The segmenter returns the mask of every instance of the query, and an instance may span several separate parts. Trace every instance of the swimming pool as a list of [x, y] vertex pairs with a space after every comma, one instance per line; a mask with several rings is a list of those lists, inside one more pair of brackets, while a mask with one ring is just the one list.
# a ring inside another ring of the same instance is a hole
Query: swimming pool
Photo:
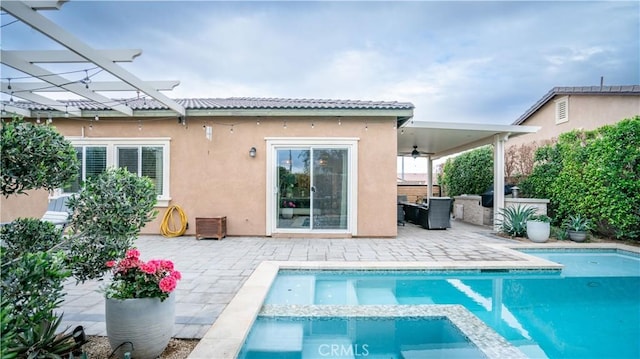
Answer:
[[317, 306], [332, 305], [438, 305], [461, 304], [529, 357], [538, 358], [635, 358], [640, 357], [640, 319], [640, 258], [631, 254], [608, 251], [599, 253], [580, 251], [527, 251], [527, 253], [562, 263], [565, 267], [562, 271], [546, 270], [525, 271], [521, 270], [403, 271], [332, 271], [295, 270], [280, 271], [264, 304], [296, 306], [313, 305]]

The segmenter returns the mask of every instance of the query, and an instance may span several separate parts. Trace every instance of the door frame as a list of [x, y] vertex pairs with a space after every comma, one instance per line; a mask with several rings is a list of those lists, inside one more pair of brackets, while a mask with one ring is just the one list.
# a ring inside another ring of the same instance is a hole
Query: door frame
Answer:
[[[331, 234], [349, 234], [353, 236], [357, 236], [357, 216], [358, 212], [357, 201], [358, 165], [357, 161], [358, 155], [358, 146], [359, 138], [341, 138], [303, 137], [265, 137], [266, 146], [266, 235], [270, 236], [275, 233], [314, 234], [330, 233]], [[334, 229], [320, 230], [285, 228], [277, 228], [277, 217], [276, 204], [280, 202], [278, 200], [277, 177], [278, 173], [275, 164], [277, 160], [276, 149], [284, 147], [322, 147], [325, 146], [346, 148], [348, 151], [348, 169], [349, 173], [347, 182], [348, 193], [347, 200], [348, 211], [347, 209], [348, 222], [347, 229]]]

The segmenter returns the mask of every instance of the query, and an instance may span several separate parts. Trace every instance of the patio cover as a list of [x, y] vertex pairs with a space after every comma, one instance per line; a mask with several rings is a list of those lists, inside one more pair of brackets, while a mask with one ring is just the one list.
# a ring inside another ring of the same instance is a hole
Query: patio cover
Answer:
[[504, 187], [504, 150], [505, 142], [511, 137], [537, 132], [540, 128], [536, 126], [505, 125], [491, 124], [458, 123], [422, 121], [414, 121], [413, 123], [409, 122], [398, 129], [397, 140], [398, 156], [410, 156], [415, 147], [420, 153], [420, 157], [426, 157], [428, 161], [427, 186], [428, 186], [427, 195], [431, 198], [433, 181], [432, 176], [432, 161], [449, 155], [453, 155], [485, 145], [490, 144], [494, 145], [494, 218], [497, 218], [500, 209], [504, 208], [504, 193], [495, 189]]

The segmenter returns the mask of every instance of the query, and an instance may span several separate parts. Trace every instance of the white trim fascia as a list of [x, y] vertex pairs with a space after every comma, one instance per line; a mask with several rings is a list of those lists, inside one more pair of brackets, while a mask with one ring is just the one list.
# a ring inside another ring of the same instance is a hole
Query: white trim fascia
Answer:
[[407, 129], [412, 128], [442, 129], [459, 130], [467, 130], [485, 132], [501, 133], [505, 132], [513, 134], [522, 133], [524, 134], [537, 132], [541, 128], [538, 126], [502, 125], [498, 124], [487, 124], [465, 123], [442, 122], [420, 121], [415, 121], [411, 124], [403, 126], [399, 128], [403, 128]]

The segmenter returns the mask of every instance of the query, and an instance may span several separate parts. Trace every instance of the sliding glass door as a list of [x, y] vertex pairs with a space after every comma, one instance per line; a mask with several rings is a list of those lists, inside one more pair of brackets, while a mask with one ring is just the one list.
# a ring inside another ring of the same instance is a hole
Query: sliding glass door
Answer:
[[275, 207], [272, 212], [275, 216], [275, 229], [310, 231], [317, 230], [323, 231], [332, 230], [349, 230], [350, 202], [349, 183], [350, 177], [349, 148], [337, 146], [283, 146], [275, 148], [275, 180], [276, 194]]

